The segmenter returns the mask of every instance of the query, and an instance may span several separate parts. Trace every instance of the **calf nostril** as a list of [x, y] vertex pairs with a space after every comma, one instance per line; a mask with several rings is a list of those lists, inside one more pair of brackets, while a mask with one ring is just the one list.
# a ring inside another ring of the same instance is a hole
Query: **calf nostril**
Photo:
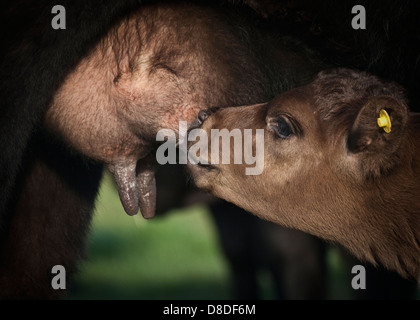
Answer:
[[200, 110], [198, 114], [198, 119], [202, 122], [207, 119], [209, 115], [208, 114], [205, 110]]

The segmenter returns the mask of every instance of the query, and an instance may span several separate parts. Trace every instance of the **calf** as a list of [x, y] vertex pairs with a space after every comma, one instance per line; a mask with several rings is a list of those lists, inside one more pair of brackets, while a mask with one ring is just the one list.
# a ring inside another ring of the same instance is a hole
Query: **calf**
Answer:
[[[343, 69], [326, 72], [322, 72], [308, 85], [287, 91], [268, 103], [248, 106], [222, 109], [212, 112], [200, 112], [196, 123], [208, 133], [213, 129], [264, 129], [264, 152], [255, 156], [263, 160], [264, 168], [260, 175], [246, 175], [244, 165], [233, 164], [233, 150], [230, 163], [205, 162], [205, 153], [190, 155], [199, 161], [198, 165], [189, 165], [197, 186], [238, 205], [262, 218], [293, 228], [299, 229], [331, 241], [339, 242], [360, 258], [395, 270], [405, 277], [413, 277], [420, 282], [420, 114], [410, 113], [402, 90], [398, 85], [386, 82], [366, 73]], [[210, 140], [197, 142], [215, 144], [215, 135]], [[252, 148], [256, 149], [254, 136]]]

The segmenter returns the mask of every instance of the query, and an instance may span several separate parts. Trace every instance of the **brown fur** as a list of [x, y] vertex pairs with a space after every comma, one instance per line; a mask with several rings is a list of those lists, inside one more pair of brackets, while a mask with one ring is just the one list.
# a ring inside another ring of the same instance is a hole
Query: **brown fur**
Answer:
[[[401, 88], [365, 73], [343, 69], [323, 72], [309, 85], [288, 91], [266, 104], [219, 110], [206, 119], [201, 126], [207, 131], [213, 128], [265, 129], [264, 170], [261, 175], [247, 176], [243, 165], [232, 164], [205, 166], [190, 166], [197, 185], [266, 219], [289, 227], [296, 228], [344, 245], [358, 257], [397, 271], [402, 275], [420, 280], [420, 115], [409, 113]], [[281, 117], [287, 117], [294, 126], [294, 134], [287, 138], [278, 137], [274, 124]], [[388, 134], [376, 125], [376, 120], [382, 107], [391, 115], [392, 131]]]
[[[236, 80], [243, 77], [243, 66], [247, 66], [246, 74], [256, 79], [261, 78], [251, 57], [242, 53], [247, 51], [233, 34], [226, 32], [229, 28], [216, 13], [207, 7], [202, 8], [191, 5], [168, 4], [159, 6], [144, 6], [116, 25], [68, 77], [56, 94], [53, 102], [46, 115], [46, 121], [50, 128], [58, 132], [77, 149], [89, 157], [108, 163], [113, 163], [122, 158], [142, 159], [151, 150], [146, 147], [155, 142], [157, 131], [164, 128], [177, 130], [179, 120], [192, 122], [200, 109], [208, 105], [229, 103], [218, 98], [232, 96], [226, 92], [236, 92], [236, 100], [250, 100], [255, 94], [250, 88], [263, 96], [263, 89], [257, 79], [246, 88]], [[222, 77], [217, 73], [208, 70], [230, 70]], [[213, 95], [207, 94], [208, 87], [212, 88]]]
[[[191, 124], [200, 108], [210, 105], [228, 105], [234, 102], [252, 101], [253, 97], [266, 96], [261, 82], [262, 76], [255, 60], [221, 15], [211, 8], [179, 3], [156, 6], [144, 6], [115, 25], [112, 29], [88, 55], [80, 61], [74, 71], [70, 73], [55, 95], [53, 101], [46, 114], [46, 123], [50, 130], [57, 133], [80, 152], [89, 157], [107, 164], [116, 179], [121, 200], [127, 213], [131, 215], [136, 214], [139, 208], [144, 217], [151, 218], [155, 210], [155, 161], [149, 155], [156, 144], [156, 134], [161, 129], [178, 130], [179, 121], [186, 121]], [[240, 80], [244, 77], [250, 80], [245, 87]]]

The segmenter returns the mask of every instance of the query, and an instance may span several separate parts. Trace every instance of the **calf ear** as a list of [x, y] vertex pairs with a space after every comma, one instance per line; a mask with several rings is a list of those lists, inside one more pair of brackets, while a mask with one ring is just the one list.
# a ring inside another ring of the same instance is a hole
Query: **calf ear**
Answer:
[[398, 101], [394, 98], [389, 96], [377, 96], [369, 99], [359, 112], [353, 124], [348, 137], [347, 146], [350, 152], [359, 156], [362, 167], [366, 174], [371, 174], [378, 175], [391, 169], [399, 159], [397, 151], [398, 150], [407, 127], [408, 117], [408, 109], [405, 103]]

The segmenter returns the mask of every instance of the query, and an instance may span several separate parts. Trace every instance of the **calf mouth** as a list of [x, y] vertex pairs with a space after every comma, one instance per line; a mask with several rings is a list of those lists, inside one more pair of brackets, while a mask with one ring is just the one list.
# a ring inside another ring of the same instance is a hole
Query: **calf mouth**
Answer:
[[210, 164], [208, 164], [198, 163], [197, 165], [202, 168], [208, 170], [215, 170], [219, 168], [214, 165]]
[[[215, 165], [209, 162], [210, 159], [203, 159], [198, 157], [194, 154], [189, 152], [191, 145], [195, 142], [188, 142], [188, 156], [189, 160], [187, 164], [188, 168], [193, 174], [193, 176], [200, 173], [202, 174], [206, 171], [215, 171], [220, 169]], [[192, 124], [188, 129], [188, 134], [195, 129], [202, 129], [202, 126], [207, 119], [214, 113], [222, 107], [215, 106], [217, 107], [213, 107], [206, 109], [200, 110], [195, 120]]]
[[189, 154], [189, 158], [193, 161], [188, 161], [188, 167], [193, 168], [199, 167], [200, 168], [208, 171], [215, 170], [219, 170], [219, 168], [213, 164], [209, 163], [203, 163], [201, 159], [192, 154]]

